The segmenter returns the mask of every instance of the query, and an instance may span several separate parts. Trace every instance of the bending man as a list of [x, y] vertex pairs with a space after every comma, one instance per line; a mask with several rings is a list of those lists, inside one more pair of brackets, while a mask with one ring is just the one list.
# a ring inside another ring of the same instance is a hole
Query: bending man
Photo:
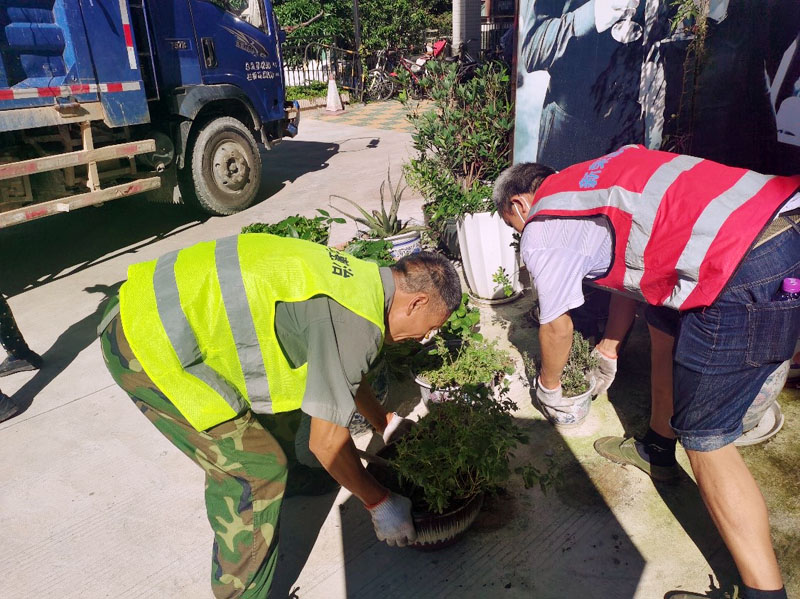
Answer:
[[630, 298], [679, 311], [678, 337], [675, 341], [673, 375], [674, 413], [669, 423], [686, 450], [703, 499], [737, 565], [745, 587], [745, 598], [762, 596], [757, 591], [772, 592], [769, 597], [786, 597], [771, 541], [766, 506], [757, 485], [732, 442], [742, 434], [742, 419], [768, 376], [791, 355], [800, 329], [800, 300], [774, 302], [783, 278], [800, 275], [800, 228], [791, 212], [796, 206], [800, 177], [769, 176], [688, 156], [648, 150], [640, 146], [627, 146], [600, 158], [570, 167], [558, 173], [540, 164], [517, 164], [504, 172], [495, 185], [495, 204], [505, 221], [522, 234], [521, 252], [539, 295], [542, 366], [535, 395], [544, 413], [556, 425], [577, 425], [587, 414], [589, 402], [577, 405], [561, 396], [560, 377], [571, 347], [572, 324], [568, 311], [582, 303], [582, 279]]
[[206, 508], [215, 537], [212, 555], [212, 588], [216, 597], [264, 598], [271, 585], [277, 558], [278, 522], [287, 479], [287, 457], [278, 441], [286, 434], [275, 426], [276, 416], [300, 410], [311, 419], [308, 447], [331, 476], [363, 502], [371, 515], [378, 539], [401, 546], [416, 539], [408, 499], [389, 492], [363, 469], [346, 427], [357, 407], [387, 442], [409, 422], [384, 410], [362, 379], [384, 343], [420, 338], [442, 325], [461, 300], [460, 282], [452, 265], [440, 255], [423, 253], [403, 258], [390, 270], [317, 244], [263, 234], [247, 234], [195, 245], [130, 268], [119, 295], [119, 310], [112, 306], [101, 324], [103, 353], [110, 372], [143, 413], [171, 441], [206, 472]]

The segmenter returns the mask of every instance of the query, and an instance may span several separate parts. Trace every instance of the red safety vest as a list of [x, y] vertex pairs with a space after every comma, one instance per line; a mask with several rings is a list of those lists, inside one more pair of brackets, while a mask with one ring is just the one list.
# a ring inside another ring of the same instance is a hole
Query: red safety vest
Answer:
[[577, 164], [547, 178], [536, 192], [527, 222], [537, 217], [570, 217], [606, 215], [614, 232], [612, 264], [607, 273], [593, 282], [598, 285], [626, 293], [650, 304], [685, 310], [711, 305], [721, 292], [761, 232], [773, 219], [781, 207], [800, 187], [800, 176], [770, 176], [694, 157], [647, 149], [639, 145], [630, 145], [597, 159]]

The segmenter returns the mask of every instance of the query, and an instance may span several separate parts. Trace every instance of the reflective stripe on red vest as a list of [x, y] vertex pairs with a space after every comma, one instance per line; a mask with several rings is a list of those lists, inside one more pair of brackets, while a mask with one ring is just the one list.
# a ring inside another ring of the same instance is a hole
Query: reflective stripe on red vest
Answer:
[[594, 281], [598, 285], [625, 292], [651, 304], [685, 310], [711, 305], [723, 289], [765, 226], [769, 224], [781, 207], [800, 187], [800, 176], [785, 177], [766, 175], [694, 157], [646, 149], [642, 146], [630, 145], [597, 159], [574, 165], [547, 178], [536, 192], [527, 222], [537, 217], [607, 216], [614, 233], [612, 265], [606, 275]]

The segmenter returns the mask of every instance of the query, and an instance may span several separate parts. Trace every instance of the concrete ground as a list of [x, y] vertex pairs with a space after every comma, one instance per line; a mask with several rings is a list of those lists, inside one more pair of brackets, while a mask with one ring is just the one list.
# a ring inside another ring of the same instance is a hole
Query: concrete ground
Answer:
[[[373, 205], [388, 165], [396, 175], [410, 152], [408, 132], [344, 124], [332, 117], [313, 121], [304, 114], [300, 135], [265, 154], [264, 201], [243, 213], [225, 218], [199, 218], [182, 208], [130, 198], [0, 231], [0, 281], [28, 343], [45, 357], [44, 369], [1, 379], [2, 389], [27, 409], [0, 426], [4, 460], [0, 464], [0, 528], [2, 532], [0, 598], [209, 598], [210, 532], [203, 507], [203, 474], [143, 418], [105, 370], [95, 332], [103, 304], [124, 279], [127, 266], [199, 241], [237, 233], [243, 225], [257, 221], [274, 222], [294, 213], [312, 215], [334, 193]], [[519, 406], [518, 421], [530, 434], [530, 443], [516, 451], [515, 463], [532, 463], [554, 475], [557, 484], [545, 495], [513, 478], [505, 492], [487, 503], [473, 530], [458, 544], [434, 554], [388, 547], [376, 541], [367, 514], [346, 491], [317, 498], [292, 498], [284, 503], [279, 564], [273, 596], [305, 599], [482, 597], [657, 599], [673, 588], [708, 590], [710, 575], [729, 581], [734, 572], [730, 559], [708, 518], [690, 474], [673, 486], [655, 485], [640, 472], [608, 463], [593, 452], [592, 441], [598, 436], [643, 430], [646, 421], [649, 381], [646, 333], [640, 323], [620, 363], [620, 376], [609, 396], [597, 399], [587, 422], [568, 436], [556, 433], [530, 405], [529, 390], [517, 379], [511, 390]], [[773, 442], [744, 452], [765, 492], [771, 511], [775, 541], [790, 593], [800, 593], [800, 468], [800, 392], [793, 390], [782, 397], [787, 424]], [[536, 331], [527, 316], [533, 302], [529, 293], [508, 306], [482, 309], [482, 329], [518, 355], [518, 350], [536, 351]], [[393, 386], [389, 404], [402, 412], [419, 411], [417, 390], [407, 381]], [[355, 233], [353, 225], [335, 227], [331, 243], [342, 242]], [[421, 201], [409, 196], [405, 216], [420, 215]], [[357, 438], [359, 446], [379, 446], [368, 433]], [[683, 469], [689, 472], [684, 453], [678, 451]]]

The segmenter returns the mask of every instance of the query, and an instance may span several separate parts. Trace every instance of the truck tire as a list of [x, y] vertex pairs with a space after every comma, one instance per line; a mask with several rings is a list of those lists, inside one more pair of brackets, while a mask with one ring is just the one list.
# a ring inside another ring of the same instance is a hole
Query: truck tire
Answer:
[[260, 186], [262, 177], [262, 164], [258, 145], [248, 128], [240, 121], [231, 117], [218, 117], [206, 123], [199, 132], [192, 146], [189, 170], [194, 195], [200, 208], [207, 212], [217, 215], [228, 215], [244, 210], [253, 204]]

